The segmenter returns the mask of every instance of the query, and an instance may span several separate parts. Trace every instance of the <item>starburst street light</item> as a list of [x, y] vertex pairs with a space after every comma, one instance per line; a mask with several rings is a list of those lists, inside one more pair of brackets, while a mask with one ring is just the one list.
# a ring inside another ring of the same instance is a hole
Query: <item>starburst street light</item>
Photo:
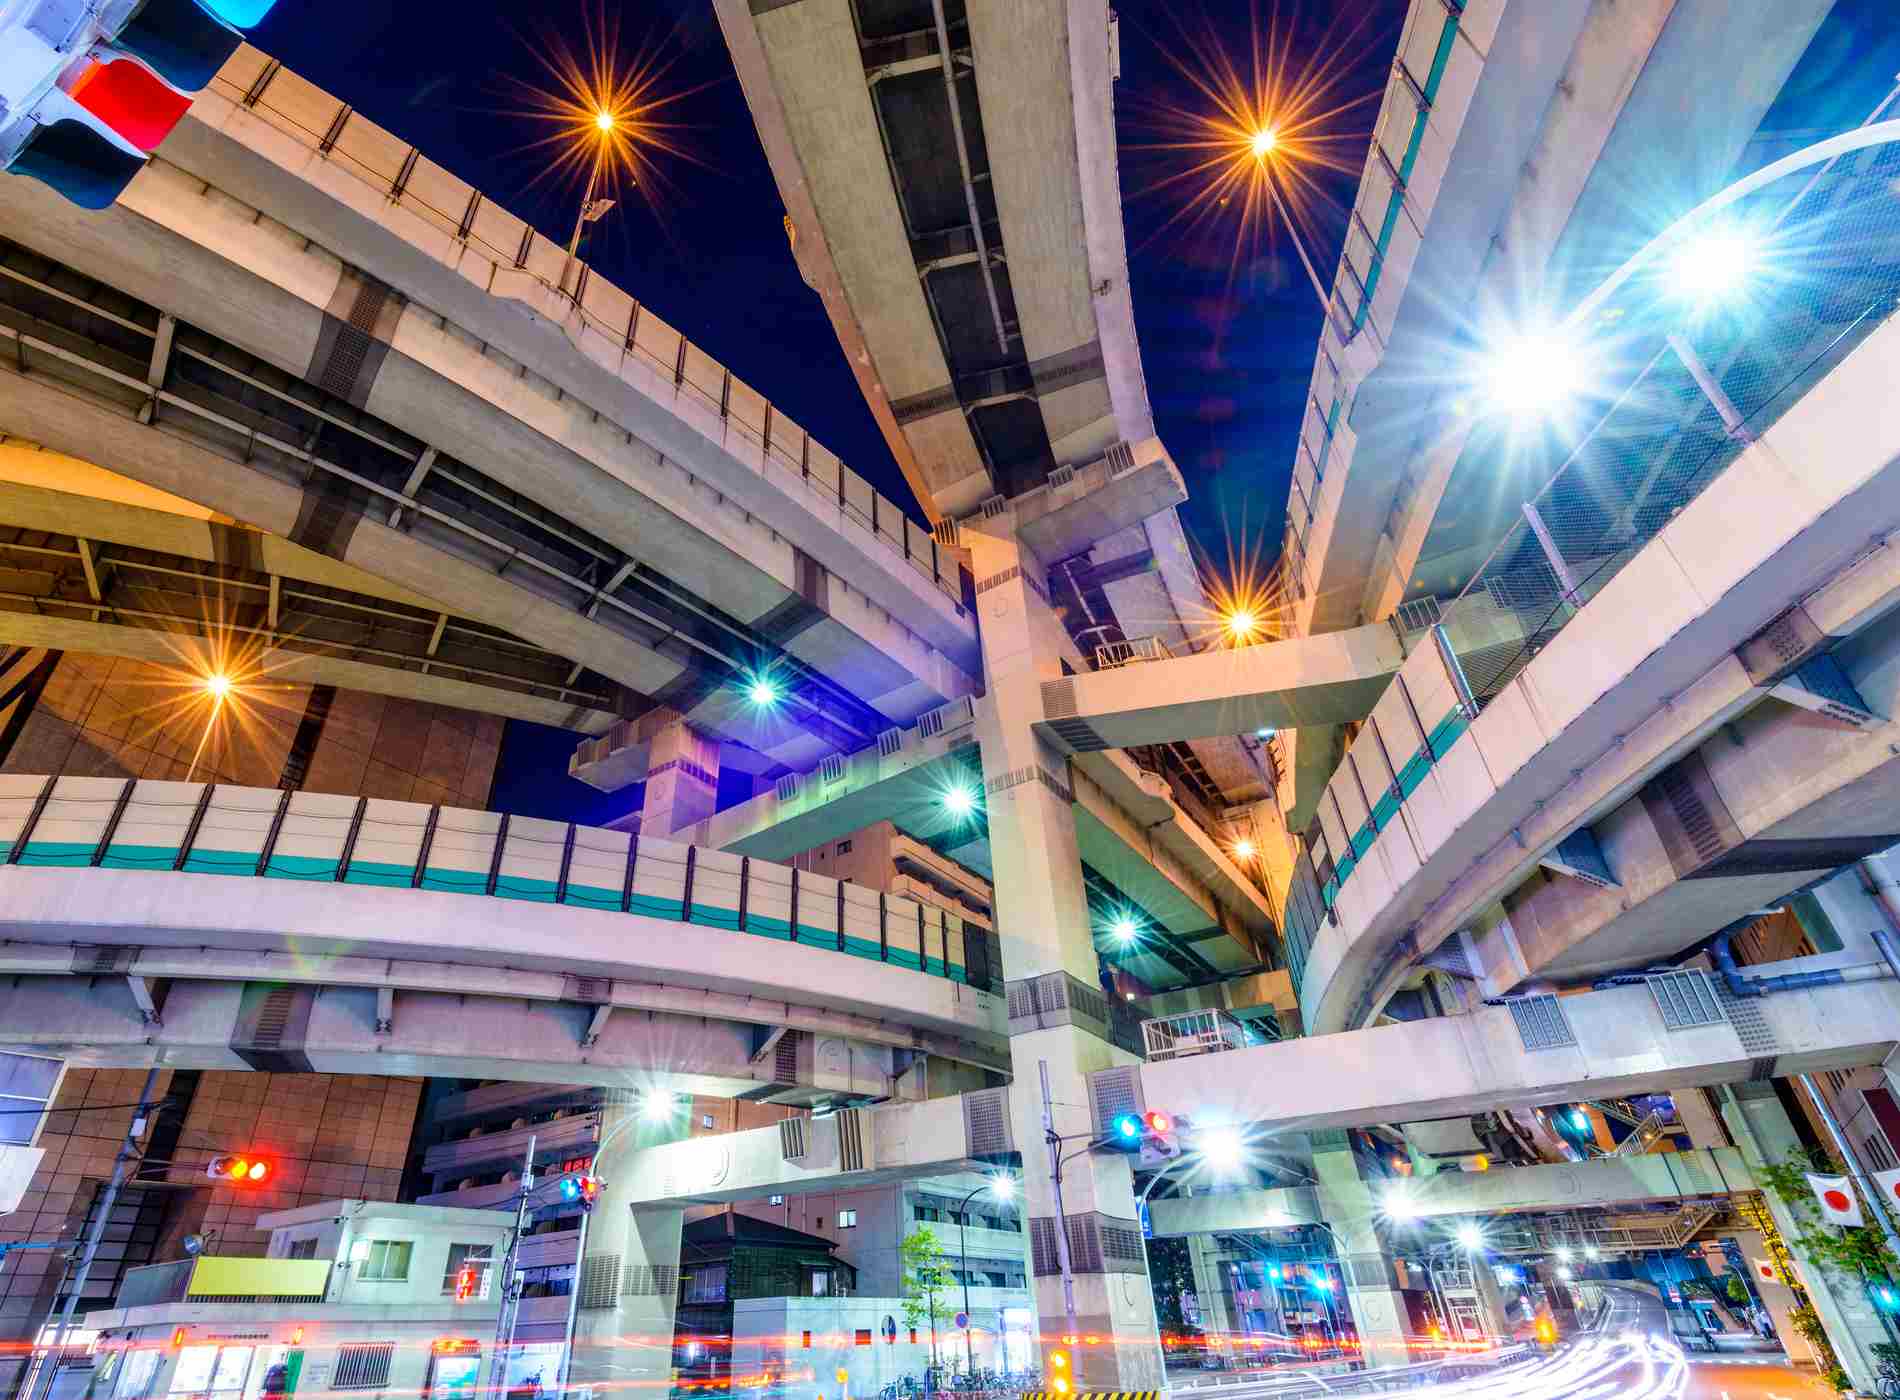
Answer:
[[941, 800], [945, 812], [952, 817], [959, 820], [969, 817], [975, 812], [977, 805], [977, 797], [973, 788], [966, 783], [957, 783], [946, 790], [943, 794]]
[[776, 705], [782, 699], [782, 693], [778, 685], [768, 677], [761, 676], [753, 679], [746, 688], [746, 695], [751, 704], [758, 708], [768, 709]]
[[1256, 847], [1250, 839], [1243, 837], [1236, 841], [1233, 847], [1234, 856], [1242, 861], [1247, 861], [1252, 859], [1256, 853]]
[[185, 781], [192, 781], [213, 730], [222, 715], [227, 703], [236, 698], [236, 682], [224, 669], [218, 669], [206, 673], [200, 677], [198, 685], [210, 703], [201, 734], [185, 776]]
[[1123, 914], [1115, 919], [1111, 927], [1111, 933], [1120, 944], [1127, 945], [1134, 942], [1138, 933], [1137, 925], [1130, 915]]
[[1271, 126], [1263, 127], [1254, 134], [1250, 143], [1252, 154], [1258, 159], [1263, 159], [1274, 150], [1278, 143], [1277, 133]]
[[594, 120], [596, 129], [603, 133], [610, 133], [616, 126], [616, 119], [611, 111], [603, 109], [596, 113]]

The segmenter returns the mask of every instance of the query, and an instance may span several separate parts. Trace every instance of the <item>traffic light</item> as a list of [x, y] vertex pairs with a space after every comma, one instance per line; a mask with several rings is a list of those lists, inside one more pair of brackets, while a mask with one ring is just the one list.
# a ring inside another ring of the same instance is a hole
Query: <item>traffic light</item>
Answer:
[[0, 70], [8, 79], [8, 105], [0, 106], [0, 169], [37, 178], [83, 208], [102, 209], [111, 205], [242, 41], [240, 31], [262, 21], [275, 0], [137, 0], [129, 6], [90, 0], [29, 0], [23, 5], [0, 6]]
[[578, 1203], [585, 1209], [591, 1209], [596, 1202], [601, 1185], [599, 1179], [586, 1175], [571, 1175], [562, 1178], [559, 1189], [562, 1200], [568, 1203]]
[[1179, 1149], [1175, 1139], [1176, 1123], [1170, 1115], [1157, 1110], [1150, 1110], [1140, 1115], [1130, 1112], [1117, 1113], [1110, 1121], [1108, 1130], [1094, 1145], [1102, 1149], [1130, 1154], [1150, 1149], [1164, 1156], [1175, 1156]]
[[477, 1270], [472, 1267], [465, 1266], [457, 1272], [454, 1287], [454, 1298], [456, 1302], [464, 1302], [474, 1297], [479, 1287], [479, 1276]]
[[273, 1170], [273, 1165], [268, 1158], [255, 1155], [233, 1155], [212, 1158], [205, 1168], [207, 1177], [227, 1184], [248, 1187], [258, 1186], [268, 1180]]
[[1074, 1383], [1068, 1353], [1060, 1349], [1055, 1349], [1048, 1354], [1047, 1377], [1048, 1390], [1058, 1395], [1068, 1395], [1072, 1392]]

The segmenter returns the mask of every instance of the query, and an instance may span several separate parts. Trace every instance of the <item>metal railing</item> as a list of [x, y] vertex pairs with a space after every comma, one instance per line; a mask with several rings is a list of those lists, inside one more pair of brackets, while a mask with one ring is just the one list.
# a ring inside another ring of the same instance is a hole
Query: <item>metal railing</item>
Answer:
[[1160, 636], [1141, 636], [1105, 642], [1098, 645], [1095, 654], [1095, 667], [1098, 671], [1119, 668], [1133, 663], [1172, 658], [1172, 652]]
[[1258, 1042], [1258, 1037], [1236, 1018], [1219, 1010], [1200, 1010], [1144, 1020], [1141, 1025], [1144, 1056], [1149, 1062], [1242, 1048]]

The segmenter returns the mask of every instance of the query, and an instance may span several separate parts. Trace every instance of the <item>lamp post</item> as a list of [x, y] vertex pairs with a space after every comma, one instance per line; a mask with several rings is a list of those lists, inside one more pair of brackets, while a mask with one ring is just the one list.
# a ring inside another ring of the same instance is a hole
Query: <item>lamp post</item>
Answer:
[[185, 781], [191, 781], [226, 700], [233, 688], [233, 681], [222, 672], [213, 672], [203, 678], [201, 683], [203, 691], [210, 698], [211, 708], [189, 766]]
[[617, 120], [613, 112], [603, 107], [594, 114], [593, 123], [596, 135], [596, 146], [589, 179], [569, 243], [558, 290], [565, 293], [568, 276], [573, 268], [584, 226], [606, 212], [613, 202], [604, 200], [597, 210], [595, 196], [601, 172], [606, 160], [607, 149], [617, 125]]
[[962, 1279], [964, 1327], [966, 1346], [966, 1372], [974, 1377], [972, 1322], [967, 1255], [967, 1218], [969, 1203], [978, 1195], [988, 1190], [997, 1201], [1006, 1202], [1013, 1196], [1015, 1188], [1012, 1178], [998, 1174], [993, 1176], [966, 1195], [958, 1209], [960, 1241], [960, 1271]]

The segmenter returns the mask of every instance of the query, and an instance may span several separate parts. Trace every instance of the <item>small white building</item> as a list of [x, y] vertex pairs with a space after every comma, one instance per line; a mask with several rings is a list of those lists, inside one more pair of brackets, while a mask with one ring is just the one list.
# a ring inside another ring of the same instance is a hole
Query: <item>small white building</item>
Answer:
[[499, 1269], [512, 1232], [513, 1216], [505, 1212], [337, 1200], [259, 1216], [272, 1237], [264, 1258], [204, 1256], [127, 1271], [115, 1309], [88, 1314], [85, 1325], [98, 1337], [90, 1400], [255, 1400], [265, 1393], [353, 1392], [369, 1400], [388, 1394], [444, 1400], [476, 1395], [488, 1385], [499, 1314]]

